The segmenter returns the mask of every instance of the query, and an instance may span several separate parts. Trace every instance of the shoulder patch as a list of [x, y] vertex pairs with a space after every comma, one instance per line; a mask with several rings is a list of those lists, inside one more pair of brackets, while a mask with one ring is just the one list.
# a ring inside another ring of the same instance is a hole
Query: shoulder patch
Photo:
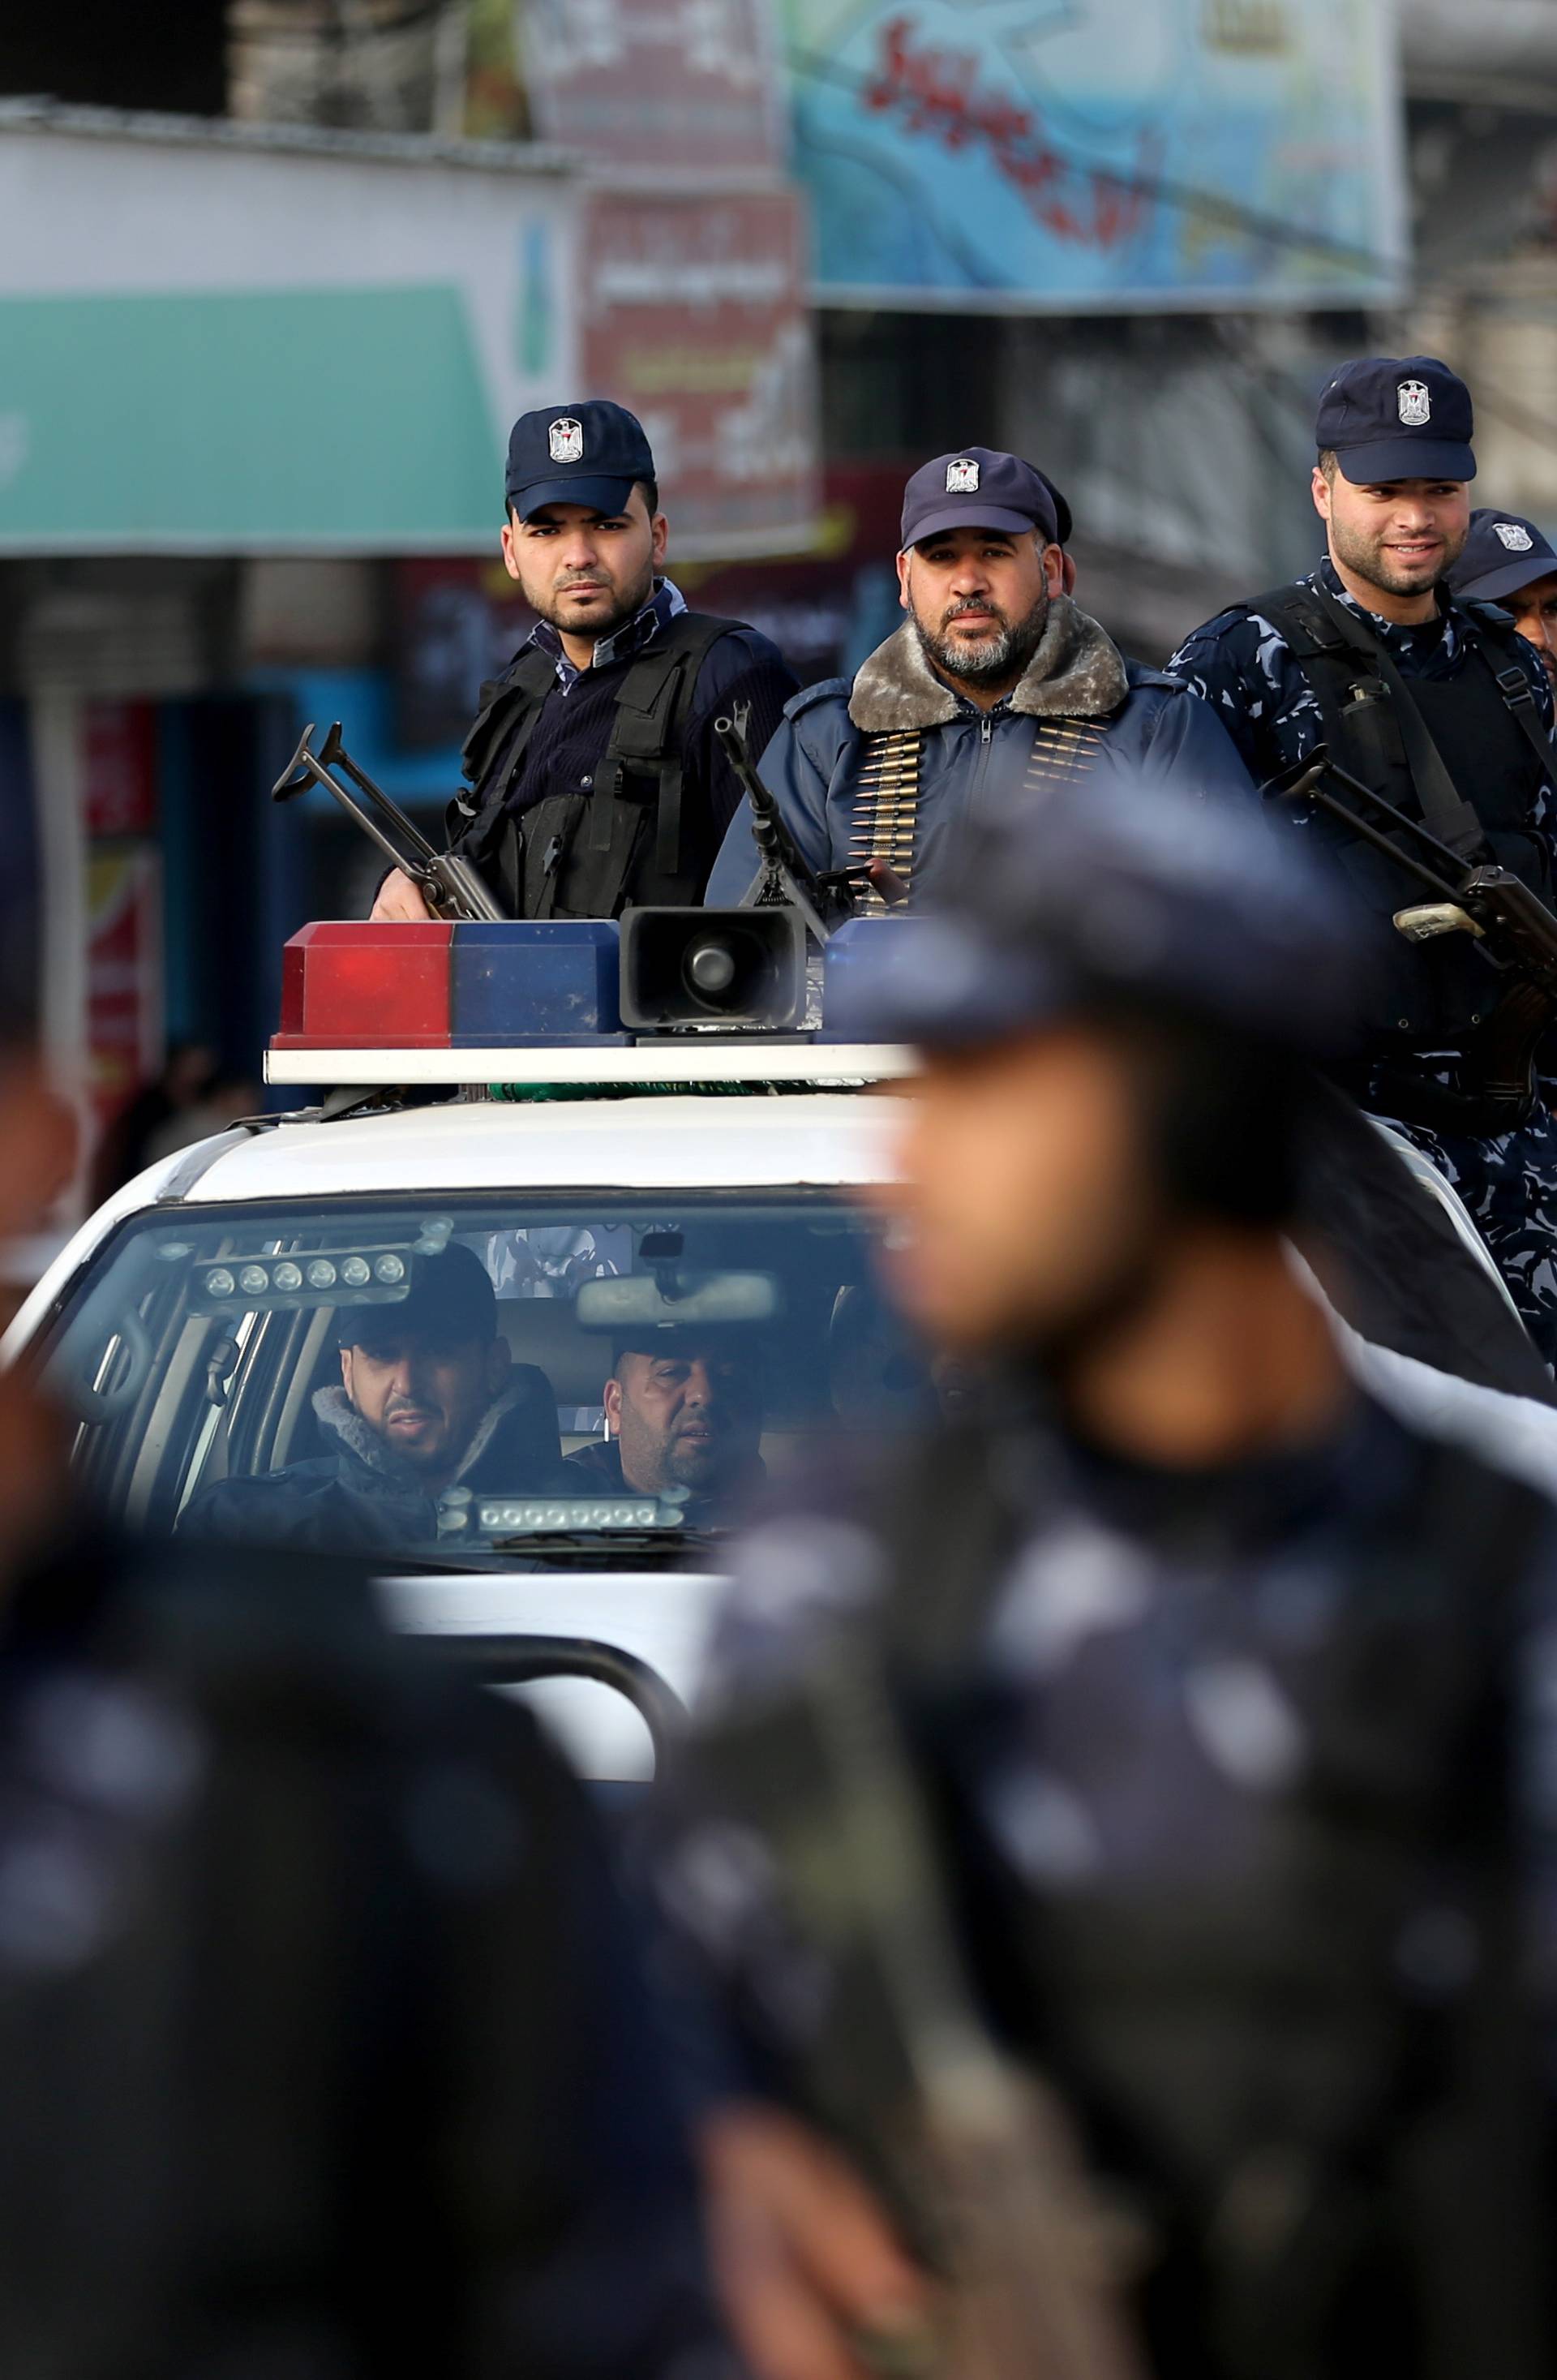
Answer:
[[851, 690], [851, 680], [839, 677], [819, 681], [803, 688], [790, 698], [782, 708], [785, 719], [793, 719], [825, 699], [840, 698], [846, 701]]

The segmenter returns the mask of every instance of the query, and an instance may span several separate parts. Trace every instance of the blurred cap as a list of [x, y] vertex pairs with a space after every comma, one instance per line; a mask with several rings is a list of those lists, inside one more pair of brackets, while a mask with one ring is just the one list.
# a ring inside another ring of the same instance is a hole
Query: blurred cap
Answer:
[[1467, 481], [1475, 477], [1472, 400], [1466, 384], [1437, 358], [1417, 356], [1404, 358], [1367, 358], [1344, 363], [1322, 394], [1315, 425], [1318, 451], [1334, 450], [1343, 477], [1356, 485], [1418, 477]]
[[1153, 1014], [1175, 1012], [1314, 1059], [1341, 1055], [1356, 1044], [1368, 982], [1366, 935], [1342, 880], [1324, 877], [1298, 843], [1253, 809], [1194, 795], [1146, 775], [1134, 784], [1056, 793], [1046, 802], [1037, 832], [1030, 811], [1007, 810], [972, 838], [956, 897], [919, 917], [885, 924], [840, 973], [828, 1028], [851, 1038], [899, 1039], [926, 1047], [972, 1046], [1016, 1037], [1122, 999]]
[[623, 407], [604, 399], [527, 412], [515, 422], [510, 437], [505, 480], [506, 498], [523, 520], [551, 503], [581, 504], [611, 516], [625, 511], [635, 481], [655, 481], [657, 475], [648, 439], [637, 419]]
[[1037, 528], [1047, 542], [1066, 543], [1072, 528], [1070, 506], [1048, 477], [1017, 455], [972, 445], [935, 458], [912, 474], [905, 489], [901, 518], [900, 551], [949, 528], [984, 528], [1016, 534]]
[[1491, 508], [1479, 508], [1471, 512], [1469, 533], [1460, 556], [1448, 574], [1448, 585], [1456, 595], [1494, 601], [1557, 571], [1557, 551], [1534, 523], [1521, 516]]
[[489, 1273], [472, 1249], [455, 1242], [436, 1254], [416, 1256], [410, 1293], [403, 1300], [387, 1304], [341, 1307], [336, 1318], [337, 1346], [374, 1349], [415, 1334], [444, 1347], [489, 1342], [497, 1334], [496, 1295]]

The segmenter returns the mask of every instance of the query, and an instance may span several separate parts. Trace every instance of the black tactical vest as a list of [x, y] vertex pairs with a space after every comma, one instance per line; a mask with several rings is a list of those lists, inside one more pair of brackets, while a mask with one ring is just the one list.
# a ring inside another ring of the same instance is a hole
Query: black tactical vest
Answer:
[[[1492, 606], [1461, 601], [1455, 622], [1469, 649], [1464, 665], [1451, 680], [1407, 679], [1405, 689], [1460, 799], [1474, 811], [1482, 847], [1461, 852], [1467, 864], [1491, 857], [1517, 875], [1550, 904], [1553, 893], [1545, 845], [1530, 830], [1543, 783], [1557, 783], [1557, 753], [1544, 733], [1512, 625]], [[1461, 1050], [1501, 997], [1500, 980], [1466, 936], [1451, 934], [1422, 943], [1408, 942], [1390, 923], [1396, 912], [1428, 897], [1402, 870], [1327, 813], [1315, 808], [1303, 832], [1334, 854], [1362, 904], [1380, 919], [1380, 976], [1370, 1027], [1384, 1050]], [[1421, 818], [1442, 833], [1416, 780], [1395, 693], [1364, 649], [1374, 641], [1359, 621], [1352, 642], [1331, 608], [1303, 586], [1288, 586], [1260, 598], [1248, 608], [1279, 629], [1320, 705], [1324, 742], [1333, 759], [1412, 818]]]
[[1307, 1753], [1300, 1782], [1268, 1801], [1241, 1884], [1153, 1891], [1149, 1876], [1122, 1876], [1108, 1891], [1050, 1889], [1040, 1902], [995, 1847], [972, 1803], [991, 1712], [975, 1652], [1021, 1535], [987, 1433], [948, 1432], [905, 1467], [885, 1523], [892, 1590], [884, 1650], [939, 1801], [952, 1881], [993, 2012], [1017, 2047], [1028, 2046], [1087, 2124], [1094, 2157], [1156, 2235], [1138, 2302], [1158, 2380], [1458, 2380], [1473, 2373], [1530, 2380], [1550, 2373], [1545, 2238], [1552, 2204], [1539, 2059], [1515, 1941], [1518, 1896], [1506, 1673], [1518, 1584], [1548, 1513], [1542, 1498], [1456, 1448], [1423, 1442], [1417, 1498], [1359, 1527], [1344, 1585], [1300, 1685]]
[[559, 691], [554, 664], [548, 653], [528, 646], [501, 678], [482, 686], [479, 710], [461, 756], [472, 792], [456, 797], [447, 815], [450, 847], [474, 862], [515, 917], [608, 918], [632, 905], [693, 905], [702, 898], [704, 868], [690, 863], [682, 818], [682, 743], [699, 672], [710, 647], [737, 624], [686, 612], [674, 617], [627, 671], [617, 694], [612, 729], [591, 788], [549, 793], [516, 816], [507, 806], [543, 704]]

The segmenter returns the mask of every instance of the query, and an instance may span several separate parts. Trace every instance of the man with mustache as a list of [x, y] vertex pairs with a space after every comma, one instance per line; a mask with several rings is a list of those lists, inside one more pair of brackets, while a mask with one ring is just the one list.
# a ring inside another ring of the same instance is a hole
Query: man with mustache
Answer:
[[[1452, 847], [1467, 866], [1494, 862], [1514, 871], [1550, 905], [1554, 902], [1552, 692], [1539, 657], [1502, 610], [1453, 589], [1453, 569], [1466, 546], [1475, 462], [1471, 393], [1442, 361], [1423, 357], [1363, 358], [1340, 365], [1320, 398], [1311, 494], [1326, 531], [1326, 554], [1305, 578], [1224, 612], [1189, 638], [1171, 664], [1214, 708], [1260, 784], [1323, 746], [1333, 759]], [[1369, 1010], [1369, 1047], [1346, 1084], [1369, 1110], [1396, 1122], [1458, 1188], [1545, 1360], [1557, 1361], [1557, 1130], [1544, 1094], [1523, 1112], [1490, 1110], [1486, 1091], [1501, 1073], [1486, 1034], [1504, 990], [1470, 935], [1454, 931], [1414, 941], [1394, 928], [1394, 916], [1430, 897], [1392, 859], [1313, 805], [1272, 805], [1311, 846], [1325, 849], [1371, 913], [1379, 990]]]
[[[725, 710], [743, 711], [754, 743], [771, 735], [796, 681], [775, 647], [749, 625], [692, 613], [665, 571], [670, 526], [660, 509], [654, 457], [640, 422], [621, 406], [597, 400], [526, 413], [514, 426], [509, 445], [501, 547], [505, 567], [537, 616], [537, 625], [503, 674], [484, 686], [463, 756], [468, 783], [448, 810], [449, 847], [472, 862], [515, 917], [612, 917], [629, 905], [696, 903], [741, 792], [712, 728]], [[416, 885], [395, 869], [381, 883], [372, 915], [384, 920], [424, 921], [429, 914]]]
[[726, 1524], [733, 1500], [764, 1475], [758, 1448], [763, 1418], [759, 1372], [754, 1355], [724, 1334], [656, 1329], [619, 1342], [611, 1378], [605, 1383], [604, 1406], [611, 1435], [571, 1455], [568, 1466], [585, 1474], [579, 1492], [636, 1493], [682, 1501], [691, 1526]]
[[409, 1296], [396, 1304], [341, 1307], [337, 1331], [342, 1381], [316, 1392], [313, 1411], [329, 1451], [273, 1472], [237, 1475], [214, 1483], [193, 1497], [180, 1523], [181, 1533], [246, 1542], [392, 1550], [437, 1539], [439, 1498], [456, 1483], [478, 1492], [556, 1492], [561, 1463], [555, 1408], [545, 1377], [534, 1366], [513, 1366], [507, 1343], [498, 1330], [496, 1300], [487, 1270], [472, 1249], [457, 1244], [422, 1258]]
[[[917, 896], [934, 891], [954, 868], [969, 827], [997, 799], [1026, 803], [1039, 831], [1046, 795], [1079, 777], [1137, 774], [1143, 763], [1204, 788], [1249, 791], [1245, 771], [1213, 716], [1174, 679], [1129, 660], [1070, 596], [1069, 505], [1043, 472], [1013, 455], [972, 445], [924, 464], [906, 487], [897, 567], [905, 622], [853, 677], [815, 684], [792, 698], [761, 768], [798, 847], [817, 870], [881, 862]], [[709, 903], [737, 902], [754, 873], [748, 809], [733, 821], [709, 884]]]

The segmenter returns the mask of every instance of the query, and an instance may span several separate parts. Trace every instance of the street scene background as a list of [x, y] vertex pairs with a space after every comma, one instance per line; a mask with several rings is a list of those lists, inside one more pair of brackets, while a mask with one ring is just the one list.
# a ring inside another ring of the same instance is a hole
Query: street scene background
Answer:
[[277, 811], [268, 789], [306, 721], [339, 718], [356, 758], [422, 821], [441, 819], [479, 684], [512, 654], [529, 623], [497, 552], [506, 428], [525, 406], [604, 394], [640, 415], [660, 463], [675, 580], [700, 608], [742, 616], [776, 639], [803, 681], [852, 670], [894, 623], [897, 508], [904, 473], [926, 455], [968, 441], [1027, 454], [1068, 494], [1088, 607], [1126, 648], [1154, 662], [1222, 602], [1309, 565], [1317, 543], [1306, 484], [1315, 394], [1337, 356], [1438, 352], [1476, 388], [1482, 492], [1549, 526], [1557, 523], [1557, 464], [1548, 432], [1557, 367], [1557, 10], [1399, 0], [151, 0], [132, 12], [92, 0], [66, 11], [12, 10], [0, 32], [0, 815], [10, 865], [34, 880], [46, 1033], [86, 1127], [74, 1212], [126, 1162], [147, 1112], [163, 1142], [256, 1105], [285, 937], [308, 917], [363, 913], [374, 861], [321, 793]]

